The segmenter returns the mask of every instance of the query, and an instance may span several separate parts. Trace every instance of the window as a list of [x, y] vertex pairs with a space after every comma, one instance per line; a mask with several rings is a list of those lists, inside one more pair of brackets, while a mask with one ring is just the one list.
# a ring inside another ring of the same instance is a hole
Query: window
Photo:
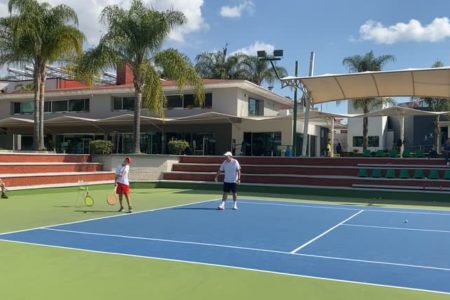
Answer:
[[134, 111], [134, 109], [135, 97], [113, 97], [113, 110], [125, 110]]
[[14, 102], [12, 105], [12, 110], [13, 114], [24, 114], [33, 113], [34, 111], [34, 102], [32, 101], [29, 101], [25, 102]]
[[65, 101], [52, 101], [52, 112], [67, 112], [68, 110], [68, 101], [64, 100]]
[[206, 93], [205, 96], [204, 104], [204, 108], [212, 108], [212, 93]]
[[193, 94], [187, 94], [189, 95], [184, 95], [183, 100], [183, 107], [186, 108], [192, 108], [196, 106], [194, 96]]
[[251, 116], [263, 116], [264, 114], [264, 103], [263, 101], [252, 98], [249, 98], [248, 101], [248, 115]]
[[371, 147], [379, 147], [379, 136], [369, 136], [368, 139], [368, 146]]
[[69, 100], [69, 111], [74, 112], [85, 112], [89, 111], [89, 99], [75, 99], [73, 100]]
[[182, 99], [181, 96], [177, 95], [172, 95], [174, 96], [167, 96], [167, 108], [179, 108], [183, 107], [182, 103]]
[[[379, 147], [379, 136], [368, 136], [368, 147]], [[361, 136], [354, 136], [353, 139], [353, 147], [363, 147], [363, 137]]]
[[[167, 99], [167, 107], [168, 109], [177, 108], [188, 108], [201, 107], [196, 103], [195, 96], [196, 95], [190, 94], [186, 94], [184, 95], [171, 95], [166, 97]], [[205, 93], [205, 97], [204, 101], [203, 108], [212, 108], [212, 94], [210, 93]]]

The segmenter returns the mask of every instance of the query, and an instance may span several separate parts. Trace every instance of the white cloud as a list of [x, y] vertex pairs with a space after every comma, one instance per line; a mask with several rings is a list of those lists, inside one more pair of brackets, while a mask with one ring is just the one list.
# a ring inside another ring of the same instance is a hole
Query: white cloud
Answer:
[[252, 0], [245, 0], [244, 2], [236, 6], [222, 6], [220, 11], [220, 15], [223, 17], [232, 18], [240, 18], [243, 13], [243, 12], [247, 12], [251, 14], [254, 12], [254, 8], [255, 6]]
[[275, 48], [273, 45], [262, 42], [256, 41], [255, 43], [247, 47], [239, 49], [229, 54], [231, 55], [241, 53], [249, 55], [256, 56], [257, 55], [257, 51], [261, 50], [265, 50], [269, 55], [273, 53], [273, 51]]
[[[118, 5], [128, 9], [132, 0], [45, 0], [37, 0], [41, 2], [47, 2], [53, 6], [61, 4], [65, 4], [73, 8], [78, 13], [79, 24], [80, 30], [85, 34], [90, 45], [95, 45], [104, 31], [104, 26], [100, 23], [99, 18], [101, 12], [105, 6], [112, 5]], [[182, 26], [173, 30], [169, 36], [169, 39], [179, 42], [184, 42], [184, 35], [207, 28], [208, 26], [203, 18], [201, 9], [203, 5], [204, 0], [142, 0], [148, 7], [152, 7], [158, 10], [174, 9], [183, 12], [187, 18], [187, 22]], [[8, 15], [7, 4], [9, 0], [0, 0], [0, 17]]]
[[447, 17], [435, 18], [430, 24], [423, 26], [419, 21], [412, 19], [407, 23], [398, 23], [392, 26], [386, 27], [381, 23], [370, 20], [360, 27], [360, 39], [371, 41], [382, 44], [392, 44], [400, 42], [406, 42], [410, 41], [419, 42], [435, 42], [443, 40], [448, 37], [450, 37], [450, 23]]

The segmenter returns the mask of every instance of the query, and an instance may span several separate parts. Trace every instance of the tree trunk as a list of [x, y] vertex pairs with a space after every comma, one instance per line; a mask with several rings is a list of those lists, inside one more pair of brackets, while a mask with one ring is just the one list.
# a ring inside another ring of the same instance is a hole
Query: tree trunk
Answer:
[[140, 133], [141, 133], [140, 126], [141, 121], [140, 117], [141, 113], [142, 93], [140, 90], [136, 89], [136, 98], [134, 106], [134, 153], [138, 154], [141, 153], [140, 146], [141, 142]]
[[[367, 149], [368, 147], [368, 119], [369, 118], [365, 117], [363, 119], [363, 151]], [[365, 114], [368, 112], [364, 111], [364, 115]]]
[[34, 76], [34, 106], [33, 117], [34, 121], [33, 132], [33, 150], [38, 151], [39, 149], [40, 127], [40, 105], [39, 98], [40, 80], [36, 77], [38, 76]]
[[45, 150], [44, 135], [44, 124], [45, 122], [44, 117], [45, 89], [46, 77], [45, 72], [46, 74], [45, 66], [44, 69], [39, 79], [40, 79], [41, 83], [40, 82], [39, 97], [39, 104], [40, 102], [39, 109], [40, 120], [39, 129], [39, 150]]
[[441, 151], [440, 150], [440, 117], [438, 114], [436, 117], [435, 124], [434, 135], [434, 139], [433, 143], [436, 151], [439, 155]]

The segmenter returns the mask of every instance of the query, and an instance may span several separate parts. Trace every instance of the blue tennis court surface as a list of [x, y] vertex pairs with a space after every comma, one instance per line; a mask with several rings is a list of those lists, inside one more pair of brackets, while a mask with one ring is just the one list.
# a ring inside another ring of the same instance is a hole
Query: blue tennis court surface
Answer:
[[11, 233], [0, 234], [2, 240], [111, 253], [225, 266], [280, 273], [432, 291], [450, 293], [450, 212], [337, 205], [326, 205], [254, 200], [241, 200], [238, 212], [231, 209], [231, 201], [225, 211], [216, 211], [217, 201], [209, 201], [181, 206], [53, 226]]

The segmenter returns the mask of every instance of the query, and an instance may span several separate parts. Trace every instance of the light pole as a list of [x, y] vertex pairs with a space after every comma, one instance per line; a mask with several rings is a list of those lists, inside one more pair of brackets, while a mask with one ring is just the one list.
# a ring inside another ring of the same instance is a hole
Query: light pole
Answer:
[[[258, 51], [257, 52], [257, 56], [259, 60], [266, 61], [270, 61], [270, 62], [275, 73], [275, 74], [280, 81], [281, 79], [273, 62], [274, 61], [280, 60], [283, 55], [283, 50], [274, 50], [272, 56], [267, 55], [266, 51], [262, 50]], [[294, 98], [293, 117], [293, 121], [292, 144], [292, 156], [296, 156], [296, 152], [297, 137], [296, 133], [297, 123], [297, 105], [298, 107], [297, 98], [297, 88], [295, 88], [294, 93]], [[295, 75], [297, 78], [298, 74], [298, 61], [295, 61]]]

